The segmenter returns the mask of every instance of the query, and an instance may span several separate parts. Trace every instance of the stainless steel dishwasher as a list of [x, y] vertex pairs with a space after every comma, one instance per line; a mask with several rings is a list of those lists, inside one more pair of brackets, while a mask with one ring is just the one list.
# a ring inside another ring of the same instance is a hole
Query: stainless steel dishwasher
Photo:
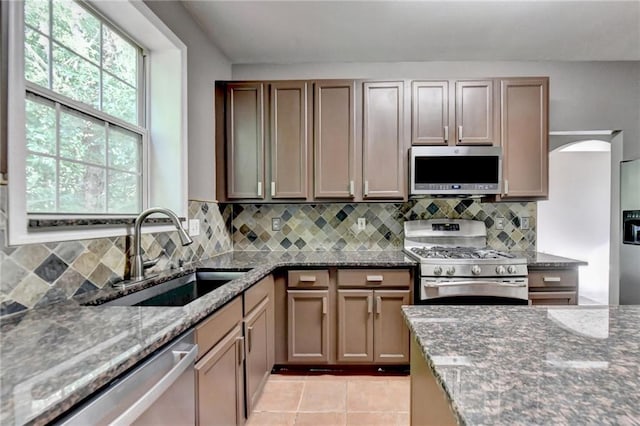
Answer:
[[195, 425], [195, 376], [194, 365], [198, 347], [194, 342], [194, 332], [190, 331], [185, 334], [122, 377], [118, 379], [58, 422], [59, 425], [155, 425]]

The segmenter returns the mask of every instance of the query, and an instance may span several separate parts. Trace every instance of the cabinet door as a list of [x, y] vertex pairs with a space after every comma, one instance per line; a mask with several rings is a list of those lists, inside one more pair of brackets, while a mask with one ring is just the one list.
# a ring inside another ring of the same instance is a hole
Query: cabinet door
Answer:
[[449, 85], [447, 81], [414, 81], [412, 84], [412, 144], [421, 145], [447, 145], [449, 138]]
[[338, 353], [337, 358], [338, 362], [373, 362], [374, 335], [373, 330], [373, 290], [338, 290]]
[[246, 359], [246, 388], [247, 416], [252, 412], [271, 371], [273, 358], [270, 354], [273, 346], [273, 331], [271, 328], [272, 322], [268, 316], [272, 313], [271, 306], [272, 300], [267, 296], [245, 319]]
[[271, 121], [271, 187], [271, 198], [307, 198], [308, 192], [308, 141], [307, 118], [307, 82], [277, 82], [271, 84]]
[[263, 83], [229, 83], [226, 90], [227, 134], [226, 148], [227, 152], [227, 197], [231, 199], [264, 199], [264, 121], [263, 98]]
[[314, 290], [287, 290], [288, 320], [288, 361], [302, 363], [324, 363], [329, 361], [329, 290], [320, 291]]
[[402, 316], [401, 306], [410, 304], [410, 290], [374, 290], [375, 303], [374, 338], [374, 362], [379, 363], [409, 363], [409, 331]]
[[489, 80], [476, 80], [472, 81], [456, 81], [455, 85], [456, 89], [456, 130], [457, 144], [464, 145], [492, 145], [495, 141], [494, 102], [493, 81]]
[[401, 199], [405, 198], [405, 192], [407, 175], [404, 168], [405, 146], [404, 121], [404, 84], [401, 80], [392, 82], [374, 82], [364, 83], [363, 140], [363, 198], [368, 199], [376, 198]]
[[242, 425], [244, 421], [244, 378], [243, 371], [244, 349], [244, 339], [242, 335], [242, 327], [238, 325], [204, 357], [196, 364], [197, 408], [197, 425]]
[[353, 198], [355, 189], [355, 107], [355, 83], [351, 80], [345, 81], [318, 81], [314, 83], [314, 195], [317, 198]]
[[503, 150], [503, 191], [502, 198], [548, 197], [548, 78], [518, 78], [501, 81], [501, 103], [502, 107], [501, 122], [501, 135]]

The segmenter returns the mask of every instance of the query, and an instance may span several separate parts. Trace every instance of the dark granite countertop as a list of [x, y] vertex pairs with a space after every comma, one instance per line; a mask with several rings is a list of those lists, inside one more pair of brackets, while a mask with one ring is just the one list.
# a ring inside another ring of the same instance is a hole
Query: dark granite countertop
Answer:
[[638, 425], [640, 421], [640, 306], [556, 307], [510, 306], [411, 306], [403, 308], [406, 320], [430, 367], [446, 393], [460, 424], [479, 425], [559, 424], [564, 425]]
[[521, 255], [527, 258], [528, 264], [528, 269], [534, 270], [535, 269], [550, 269], [554, 268], [561, 269], [572, 268], [589, 264], [585, 261], [568, 258], [540, 252], [513, 252], [514, 254]]
[[379, 252], [240, 252], [228, 253], [163, 274], [140, 285], [135, 290], [192, 272], [197, 268], [236, 270], [252, 269], [240, 278], [232, 281], [183, 307], [82, 306], [78, 303], [109, 300], [134, 290], [107, 289], [85, 295], [82, 299], [56, 304], [0, 318], [0, 425], [43, 424], [55, 418], [185, 331], [279, 267], [312, 267], [323, 266], [366, 267], [403, 267], [416, 265], [414, 261], [399, 251]]

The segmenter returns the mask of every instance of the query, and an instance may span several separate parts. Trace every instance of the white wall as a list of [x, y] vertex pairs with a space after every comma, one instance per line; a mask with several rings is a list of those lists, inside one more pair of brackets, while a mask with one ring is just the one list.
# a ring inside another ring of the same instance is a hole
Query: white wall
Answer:
[[557, 150], [550, 153], [549, 164], [549, 200], [538, 202], [537, 231], [537, 246], [539, 251], [587, 261], [589, 265], [580, 267], [580, 294], [596, 300], [604, 304], [608, 304], [609, 277], [610, 193], [610, 184], [611, 156], [610, 152], [564, 152]]
[[189, 184], [188, 195], [190, 200], [215, 201], [215, 158], [214, 81], [231, 79], [231, 63], [208, 38], [187, 12], [180, 2], [168, 1], [148, 1], [144, 3], [188, 46], [188, 138], [189, 142], [188, 169]]

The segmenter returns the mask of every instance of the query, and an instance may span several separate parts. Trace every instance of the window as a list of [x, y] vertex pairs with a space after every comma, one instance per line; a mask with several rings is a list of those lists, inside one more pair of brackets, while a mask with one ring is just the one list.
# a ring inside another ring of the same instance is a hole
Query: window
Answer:
[[82, 3], [71, 0], [26, 0], [24, 4], [24, 73], [26, 93], [25, 107], [26, 177], [26, 207], [29, 214], [79, 214], [86, 215], [137, 214], [144, 205], [142, 153], [147, 131], [141, 126], [143, 115], [142, 50], [105, 20]]
[[[7, 153], [8, 217], [6, 233], [9, 245], [53, 242], [129, 235], [132, 227], [120, 220], [106, 223], [102, 217], [131, 217], [147, 206], [161, 206], [171, 209], [180, 216], [188, 216], [187, 185], [187, 47], [145, 3], [138, 0], [105, 1], [99, 0], [17, 0], [0, 2], [2, 26], [7, 32]], [[78, 225], [41, 228], [50, 219], [75, 219], [80, 216], [99, 219], [78, 221]], [[143, 232], [161, 232], [173, 230], [172, 224], [143, 227]], [[65, 7], [72, 12], [62, 22], [55, 13]], [[86, 28], [99, 29], [90, 35]]]

